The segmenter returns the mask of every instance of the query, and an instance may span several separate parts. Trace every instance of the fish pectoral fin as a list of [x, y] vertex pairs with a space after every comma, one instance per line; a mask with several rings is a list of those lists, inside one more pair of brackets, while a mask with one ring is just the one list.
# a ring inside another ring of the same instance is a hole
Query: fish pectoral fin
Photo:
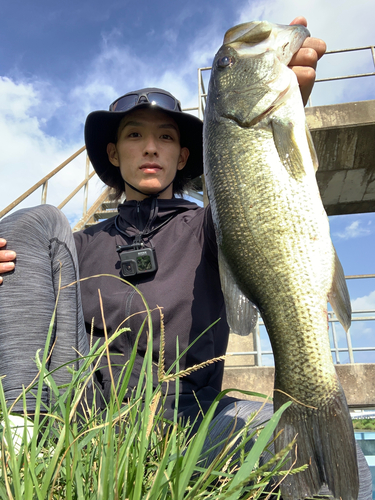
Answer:
[[306, 135], [310, 153], [313, 165], [315, 172], [318, 170], [319, 164], [318, 159], [313, 141], [311, 133], [308, 127], [307, 122], [306, 124]]
[[281, 162], [291, 176], [297, 180], [302, 179], [306, 174], [304, 166], [303, 157], [294, 135], [294, 128], [292, 123], [281, 123], [277, 120], [272, 119], [271, 124], [273, 133], [274, 143]]
[[226, 261], [220, 249], [219, 248], [218, 256], [219, 266], [221, 285], [224, 297], [226, 308], [227, 320], [232, 332], [242, 336], [248, 335], [254, 332], [258, 317], [257, 307], [243, 294], [238, 286]]
[[334, 248], [334, 272], [331, 289], [328, 295], [328, 300], [331, 304], [332, 308], [346, 332], [350, 328], [351, 322], [351, 307], [350, 298], [343, 269], [336, 252]]

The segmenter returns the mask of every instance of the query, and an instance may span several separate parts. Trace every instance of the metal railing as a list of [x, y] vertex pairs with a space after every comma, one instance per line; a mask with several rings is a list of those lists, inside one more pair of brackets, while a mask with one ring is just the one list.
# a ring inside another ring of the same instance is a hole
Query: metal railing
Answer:
[[[324, 82], [358, 78], [375, 76], [375, 45], [370, 45], [368, 46], [327, 51], [323, 57], [325, 57], [333, 54], [346, 53], [357, 51], [370, 51], [370, 55], [374, 66], [374, 72], [362, 73], [348, 75], [316, 79], [315, 83], [319, 83]], [[192, 109], [198, 111], [199, 118], [203, 119], [207, 96], [208, 95], [205, 86], [202, 72], [209, 71], [213, 68], [210, 66], [206, 67], [198, 68], [198, 107]], [[310, 97], [308, 104], [312, 107], [312, 101]]]
[[[340, 322], [333, 311], [328, 311], [328, 323], [331, 335], [332, 343], [331, 352], [333, 356], [333, 360], [335, 364], [341, 364], [340, 353], [348, 353], [349, 363], [351, 364], [355, 363], [354, 352], [368, 352], [375, 351], [375, 346], [357, 347], [352, 347], [351, 328], [345, 333], [346, 339], [346, 347], [339, 347], [339, 344], [335, 324]], [[261, 318], [260, 318], [256, 326], [256, 330], [254, 334], [254, 351], [232, 352], [227, 352], [225, 356], [254, 356], [255, 360], [254, 366], [264, 366], [262, 356], [269, 356], [273, 355], [272, 350], [262, 349], [261, 342], [260, 326], [265, 326]], [[375, 321], [375, 309], [369, 310], [358, 310], [352, 312], [352, 323], [362, 321], [362, 322]], [[360, 275], [346, 276], [346, 280], [358, 279], [375, 278], [375, 274], [368, 274], [366, 275]], [[364, 316], [356, 316], [358, 315], [366, 315]]]
[[[0, 219], [6, 215], [23, 201], [26, 199], [39, 188], [42, 187], [41, 198], [41, 204], [46, 204], [47, 200], [48, 181], [86, 150], [85, 145], [66, 160], [44, 177], [30, 188], [24, 193], [2, 210], [0, 212]], [[57, 208], [61, 209], [84, 187], [83, 206], [83, 214], [87, 213], [88, 189], [89, 180], [95, 175], [95, 172], [89, 173], [90, 163], [87, 155], [86, 157], [85, 178], [58, 206]]]
[[[372, 62], [374, 65], [374, 71], [375, 69], [375, 45], [366, 46], [362, 47], [335, 50], [327, 51], [324, 56], [328, 55], [358, 51], [368, 50], [371, 52]], [[355, 78], [366, 77], [375, 75], [375, 71], [372, 72], [356, 74], [325, 78], [317, 79], [315, 83], [330, 81], [341, 80]]]

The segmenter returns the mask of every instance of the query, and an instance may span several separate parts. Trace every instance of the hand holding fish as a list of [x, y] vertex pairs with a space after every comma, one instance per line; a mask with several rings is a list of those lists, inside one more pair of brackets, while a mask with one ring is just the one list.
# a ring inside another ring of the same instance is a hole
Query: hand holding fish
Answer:
[[[14, 262], [12, 262], [15, 258], [15, 252], [8, 250], [2, 249], [4, 250], [0, 250], [0, 274], [8, 272], [14, 269]], [[0, 248], [5, 248], [6, 244], [6, 240], [0, 238]], [[0, 275], [0, 284], [2, 283], [3, 279]]]
[[[317, 38], [307, 37], [302, 46], [291, 59], [289, 66], [296, 74], [300, 89], [304, 105], [306, 105], [315, 82], [316, 72], [315, 72], [318, 60], [323, 56], [326, 51], [326, 45], [324, 41]], [[307, 22], [305, 18], [300, 16], [295, 18], [290, 24], [291, 25], [299, 24], [307, 27]]]

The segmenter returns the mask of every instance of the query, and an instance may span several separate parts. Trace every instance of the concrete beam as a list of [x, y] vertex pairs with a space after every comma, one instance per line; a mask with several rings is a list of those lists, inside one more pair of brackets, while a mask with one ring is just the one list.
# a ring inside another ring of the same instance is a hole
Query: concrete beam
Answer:
[[375, 100], [369, 100], [365, 101], [352, 102], [332, 105], [309, 107], [305, 108], [306, 117], [310, 130], [314, 131], [315, 130], [344, 128], [368, 125], [373, 125], [375, 122]]
[[[375, 378], [375, 364], [359, 364], [354, 364], [336, 365], [336, 371], [345, 392], [349, 407], [375, 407], [375, 387], [373, 382]], [[223, 389], [232, 388], [261, 393], [272, 397], [274, 381], [274, 367], [237, 366], [237, 367], [226, 367], [224, 372]], [[246, 396], [238, 392], [231, 394], [241, 399], [259, 399]]]
[[375, 212], [375, 100], [334, 105], [306, 108], [306, 117], [313, 139], [319, 162], [319, 168], [317, 174], [317, 180], [323, 203], [329, 215]]

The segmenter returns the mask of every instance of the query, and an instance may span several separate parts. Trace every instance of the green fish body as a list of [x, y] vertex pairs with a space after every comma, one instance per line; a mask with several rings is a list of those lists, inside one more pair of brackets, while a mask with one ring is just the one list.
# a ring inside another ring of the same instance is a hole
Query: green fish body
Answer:
[[[275, 380], [274, 405], [276, 409], [288, 400], [294, 402], [283, 414], [278, 429], [283, 431], [276, 441], [276, 451], [281, 450], [297, 436], [297, 449], [291, 454], [296, 467], [309, 463], [307, 471], [286, 477], [281, 486], [283, 500], [295, 500], [319, 494], [323, 485], [327, 485], [336, 500], [358, 500], [358, 476], [354, 435], [346, 400], [332, 361], [328, 334], [327, 299], [345, 328], [350, 327], [351, 315], [350, 302], [343, 271], [331, 241], [328, 221], [320, 196], [315, 177], [317, 162], [311, 136], [306, 125], [304, 110], [296, 77], [287, 64], [309, 34], [304, 26], [280, 26], [261, 21], [237, 26], [227, 32], [223, 45], [215, 56], [209, 87], [204, 124], [204, 146], [205, 174], [217, 237], [223, 282], [230, 276], [242, 295], [257, 306], [261, 314], [271, 341], [275, 362]], [[232, 294], [223, 287], [229, 318], [234, 318], [231, 325], [235, 331], [242, 328], [243, 318], [237, 313]]]

